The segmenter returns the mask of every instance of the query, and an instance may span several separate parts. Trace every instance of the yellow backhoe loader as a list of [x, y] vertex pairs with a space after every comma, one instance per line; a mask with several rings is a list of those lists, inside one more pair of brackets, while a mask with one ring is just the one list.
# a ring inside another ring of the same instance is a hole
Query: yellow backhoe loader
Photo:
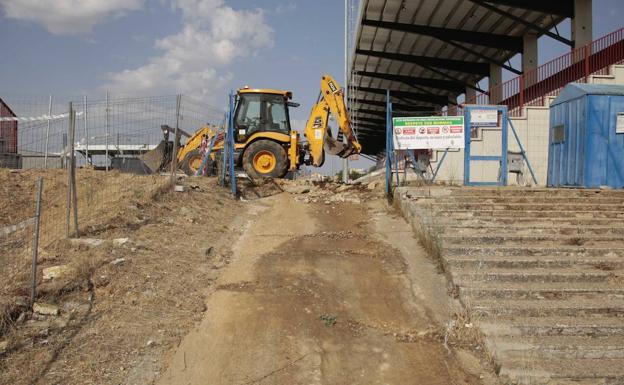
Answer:
[[[244, 169], [248, 176], [254, 179], [284, 177], [288, 171], [294, 171], [304, 164], [319, 167], [324, 163], [326, 153], [344, 158], [361, 152], [361, 146], [353, 133], [349, 116], [344, 100], [343, 90], [331, 76], [325, 74], [321, 80], [321, 89], [318, 100], [313, 107], [304, 131], [306, 141], [302, 141], [298, 132], [291, 129], [289, 113], [289, 107], [298, 107], [297, 103], [291, 102], [292, 96], [291, 92], [268, 89], [252, 89], [248, 87], [238, 90], [234, 112], [235, 165]], [[188, 138], [185, 144], [179, 147], [177, 161], [183, 171], [190, 175], [194, 174], [201, 165], [202, 157], [202, 144], [212, 140], [215, 135], [219, 135], [215, 140], [211, 154], [205, 169], [209, 175], [217, 169], [218, 155], [224, 147], [223, 135], [214, 127], [204, 126], [192, 134], [180, 133]], [[153, 151], [144, 155], [141, 159], [153, 172], [167, 166], [171, 159], [172, 144], [167, 138], [172, 129], [165, 127], [165, 140]], [[334, 115], [340, 131], [346, 139], [345, 144], [332, 137], [328, 123], [330, 114]]]

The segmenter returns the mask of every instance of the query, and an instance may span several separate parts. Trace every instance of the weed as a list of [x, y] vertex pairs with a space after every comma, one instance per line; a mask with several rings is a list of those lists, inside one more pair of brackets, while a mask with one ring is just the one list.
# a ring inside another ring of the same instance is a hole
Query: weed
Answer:
[[337, 316], [332, 314], [321, 314], [319, 317], [319, 319], [323, 321], [326, 326], [333, 326], [337, 321]]

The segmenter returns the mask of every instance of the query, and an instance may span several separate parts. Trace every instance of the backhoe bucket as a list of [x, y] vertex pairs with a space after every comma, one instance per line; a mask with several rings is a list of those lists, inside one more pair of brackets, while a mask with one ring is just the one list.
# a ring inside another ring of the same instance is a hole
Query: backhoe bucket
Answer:
[[139, 158], [149, 170], [153, 173], [157, 173], [169, 163], [170, 159], [169, 149], [170, 147], [170, 143], [165, 141], [161, 141], [158, 146], [142, 155]]
[[343, 142], [332, 137], [327, 134], [325, 141], [324, 148], [326, 153], [338, 156], [342, 158], [345, 158], [349, 156], [354, 153], [355, 149], [353, 146], [348, 143], [343, 143]]

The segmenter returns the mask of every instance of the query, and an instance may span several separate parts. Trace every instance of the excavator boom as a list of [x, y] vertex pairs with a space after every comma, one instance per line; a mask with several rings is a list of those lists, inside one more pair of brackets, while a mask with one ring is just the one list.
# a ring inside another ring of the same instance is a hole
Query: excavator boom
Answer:
[[[317, 167], [323, 165], [325, 152], [345, 158], [351, 155], [360, 153], [361, 147], [352, 129], [351, 123], [344, 99], [344, 91], [335, 80], [328, 74], [322, 76], [321, 83], [321, 90], [318, 101], [313, 107], [305, 129], [304, 134], [308, 141], [309, 151], [311, 164]], [[339, 129], [347, 140], [345, 144], [332, 137], [328, 124], [329, 114], [333, 114], [338, 125]]]

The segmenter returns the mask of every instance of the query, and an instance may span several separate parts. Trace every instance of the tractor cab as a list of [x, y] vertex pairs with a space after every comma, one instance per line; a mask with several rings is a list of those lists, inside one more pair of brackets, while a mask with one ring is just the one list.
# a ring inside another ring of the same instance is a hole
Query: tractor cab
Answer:
[[237, 143], [243, 143], [254, 134], [270, 132], [285, 134], [290, 136], [291, 128], [288, 107], [298, 105], [289, 101], [293, 95], [290, 92], [277, 90], [265, 89], [251, 89], [247, 87], [238, 91], [238, 99], [234, 119], [235, 138]]

